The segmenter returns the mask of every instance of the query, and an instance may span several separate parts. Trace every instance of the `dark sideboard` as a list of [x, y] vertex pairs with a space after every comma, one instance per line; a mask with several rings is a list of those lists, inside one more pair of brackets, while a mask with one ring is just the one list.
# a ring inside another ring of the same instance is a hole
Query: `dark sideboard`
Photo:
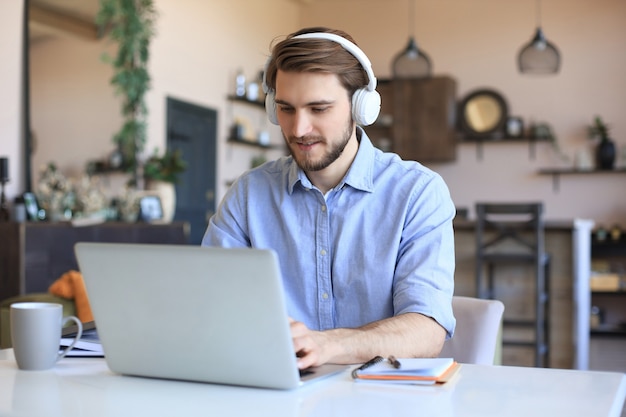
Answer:
[[9, 222], [0, 224], [0, 301], [13, 296], [39, 292], [47, 292], [49, 286], [65, 272], [78, 269], [73, 247], [75, 243], [80, 241], [133, 243], [178, 244], [189, 244], [189, 225], [184, 222], [175, 222], [170, 224], [126, 223], [110, 222], [94, 225], [77, 227], [68, 222], [50, 223], [39, 223], [31, 222], [21, 223]]

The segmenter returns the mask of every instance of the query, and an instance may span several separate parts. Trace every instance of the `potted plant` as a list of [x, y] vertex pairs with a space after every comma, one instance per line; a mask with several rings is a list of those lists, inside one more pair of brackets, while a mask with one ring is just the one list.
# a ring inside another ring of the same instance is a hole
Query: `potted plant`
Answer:
[[530, 129], [531, 133], [531, 137], [535, 140], [546, 140], [552, 147], [557, 156], [564, 162], [569, 162], [569, 158], [562, 150], [559, 143], [557, 138], [553, 132], [552, 128], [549, 124], [544, 122], [538, 123], [532, 123]]
[[177, 149], [173, 151], [166, 151], [163, 155], [159, 155], [156, 149], [153, 154], [144, 164], [143, 169], [143, 173], [146, 183], [157, 181], [161, 181], [174, 184], [178, 182], [178, 175], [186, 170], [188, 164], [183, 160], [181, 150]]
[[175, 185], [178, 181], [179, 174], [185, 171], [187, 164], [183, 159], [181, 150], [167, 151], [160, 155], [156, 149], [153, 154], [143, 165], [143, 176], [147, 190], [154, 191], [160, 198], [163, 211], [163, 221], [168, 222], [172, 221], [175, 213], [176, 205], [176, 194]]
[[114, 58], [104, 53], [103, 60], [113, 66], [114, 74], [110, 81], [117, 94], [122, 96], [122, 113], [124, 120], [122, 127], [115, 135], [113, 139], [117, 146], [117, 150], [122, 156], [122, 166], [133, 174], [133, 182], [137, 188], [142, 188], [141, 181], [141, 167], [139, 167], [139, 158], [144, 148], [146, 140], [146, 124], [147, 110], [145, 102], [145, 96], [150, 86], [150, 77], [148, 71], [149, 48], [151, 40], [155, 33], [154, 28], [156, 13], [152, 0], [100, 0], [101, 7], [96, 17], [96, 22], [102, 31], [106, 31], [109, 38], [117, 44], [117, 53]]
[[591, 139], [600, 139], [596, 147], [596, 168], [602, 170], [609, 170], [613, 169], [616, 155], [615, 145], [609, 136], [610, 127], [606, 124], [600, 116], [596, 116], [590, 126], [588, 126], [588, 134]]

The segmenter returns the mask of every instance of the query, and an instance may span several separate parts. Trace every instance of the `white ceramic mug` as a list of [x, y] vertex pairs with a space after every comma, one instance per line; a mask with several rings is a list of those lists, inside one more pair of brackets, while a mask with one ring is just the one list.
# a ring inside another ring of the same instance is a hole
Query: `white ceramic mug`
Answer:
[[[37, 302], [11, 303], [10, 310], [10, 324], [12, 345], [18, 368], [24, 370], [46, 370], [52, 368], [58, 360], [62, 358], [71, 350], [82, 335], [82, 323], [76, 316], [63, 317], [62, 304]], [[62, 328], [70, 319], [76, 323], [78, 331], [72, 344], [59, 353]]]

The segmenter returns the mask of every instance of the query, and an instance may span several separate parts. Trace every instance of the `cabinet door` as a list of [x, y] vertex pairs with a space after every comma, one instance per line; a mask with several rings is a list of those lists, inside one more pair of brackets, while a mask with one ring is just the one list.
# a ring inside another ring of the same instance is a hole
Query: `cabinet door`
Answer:
[[456, 160], [456, 83], [454, 79], [444, 76], [425, 79], [409, 80], [392, 80], [393, 110], [393, 128], [394, 135], [393, 150], [404, 159], [422, 161], [441, 162]]
[[22, 223], [8, 222], [0, 223], [0, 300], [18, 295], [20, 293], [23, 280], [21, 265], [23, 261], [23, 248], [21, 236], [23, 232]]

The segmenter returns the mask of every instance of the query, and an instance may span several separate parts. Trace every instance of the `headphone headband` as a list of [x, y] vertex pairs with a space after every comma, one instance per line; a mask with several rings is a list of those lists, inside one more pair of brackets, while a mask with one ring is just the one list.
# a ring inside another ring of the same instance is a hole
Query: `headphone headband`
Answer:
[[[373, 71], [371, 62], [365, 54], [357, 45], [343, 37], [332, 33], [320, 32], [314, 32], [297, 35], [290, 39], [324, 39], [332, 41], [340, 45], [355, 57], [359, 62], [366, 72], [368, 79], [367, 91], [374, 91], [378, 83]], [[272, 57], [271, 55], [266, 61], [263, 69], [262, 90], [267, 94], [270, 90], [266, 80], [267, 70], [271, 61]]]
[[377, 85], [377, 81], [372, 69], [372, 65], [369, 59], [361, 49], [356, 44], [341, 36], [332, 33], [320, 32], [316, 32], [312, 33], [306, 33], [293, 37], [293, 39], [323, 39], [330, 40], [340, 45], [354, 56], [360, 63], [366, 72], [368, 77], [368, 81], [367, 90], [374, 91]]

